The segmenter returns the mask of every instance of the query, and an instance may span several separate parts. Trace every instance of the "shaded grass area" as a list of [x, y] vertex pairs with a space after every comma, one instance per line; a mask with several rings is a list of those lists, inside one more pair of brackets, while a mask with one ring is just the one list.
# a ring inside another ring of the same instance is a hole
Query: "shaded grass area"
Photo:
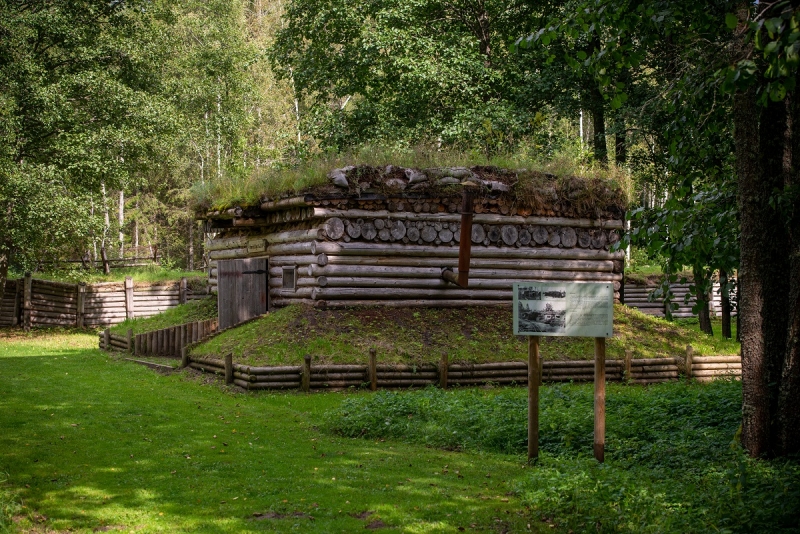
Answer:
[[[33, 533], [118, 531], [143, 533], [356, 532], [384, 526], [400, 532], [525, 532], [531, 520], [526, 507], [512, 494], [514, 480], [527, 471], [520, 457], [488, 453], [458, 453], [383, 440], [354, 440], [321, 432], [322, 414], [339, 406], [342, 394], [240, 394], [191, 371], [162, 375], [140, 366], [111, 359], [95, 348], [95, 336], [70, 332], [22, 334], [3, 332], [0, 350], [0, 470], [10, 476], [0, 493], [21, 507], [3, 513], [13, 516], [14, 531]], [[533, 531], [550, 530], [533, 522]]]
[[[423, 309], [359, 308], [340, 310], [320, 310], [303, 306], [290, 306], [271, 313], [263, 318], [223, 333], [193, 349], [193, 355], [217, 357], [232, 351], [237, 362], [249, 365], [295, 365], [301, 362], [305, 354], [311, 354], [317, 362], [364, 363], [371, 347], [377, 348], [380, 362], [397, 363], [437, 363], [442, 353], [447, 352], [452, 362], [480, 362], [524, 360], [527, 354], [527, 341], [522, 337], [513, 337], [512, 310], [508, 308]], [[607, 341], [607, 357], [622, 359], [626, 350], [633, 350], [635, 358], [665, 357], [685, 354], [686, 344], [692, 344], [697, 355], [731, 354], [738, 353], [740, 345], [733, 341], [711, 338], [695, 330], [643, 314], [636, 310], [618, 305], [615, 309], [614, 337]], [[548, 337], [541, 340], [542, 358], [556, 360], [593, 359], [593, 339]]]
[[202, 320], [213, 319], [217, 317], [217, 298], [213, 297], [189, 301], [185, 304], [176, 306], [154, 316], [143, 318], [128, 319], [110, 328], [112, 333], [123, 335], [130, 329], [136, 334]]
[[[540, 519], [568, 531], [633, 532], [796, 532], [800, 531], [800, 461], [755, 461], [745, 456], [736, 439], [741, 416], [741, 383], [721, 380], [708, 384], [670, 383], [647, 388], [609, 384], [607, 394], [607, 418], [606, 463], [600, 466], [591, 457], [593, 434], [592, 386], [588, 385], [554, 385], [541, 388], [540, 407], [540, 444], [543, 455], [534, 471], [516, 479], [515, 490]], [[448, 449], [498, 451], [520, 455], [527, 449], [527, 397], [524, 389], [442, 391], [434, 388], [415, 392], [382, 392], [370, 397], [349, 398], [327, 415], [327, 428], [341, 435], [371, 439], [394, 439]]]
[[[188, 271], [166, 268], [156, 265], [151, 266], [112, 269], [110, 274], [106, 275], [100, 270], [86, 270], [79, 268], [58, 270], [33, 273], [33, 277], [40, 279], [73, 283], [82, 282], [88, 283], [103, 282], [120, 282], [129, 276], [136, 282], [150, 282], [177, 281], [184, 277], [189, 278], [195, 283], [201, 282], [206, 275], [201, 271]], [[9, 273], [9, 279], [23, 277], [24, 273]]]

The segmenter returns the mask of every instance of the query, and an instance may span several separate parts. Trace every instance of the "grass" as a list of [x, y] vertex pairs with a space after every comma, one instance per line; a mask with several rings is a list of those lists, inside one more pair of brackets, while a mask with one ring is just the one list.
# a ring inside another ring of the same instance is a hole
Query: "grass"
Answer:
[[[291, 306], [271, 313], [265, 317], [219, 335], [193, 349], [192, 355], [217, 357], [232, 351], [235, 361], [249, 365], [298, 365], [308, 353], [319, 363], [364, 363], [370, 347], [377, 347], [380, 361], [388, 363], [436, 363], [445, 350], [452, 362], [476, 362], [509, 361], [524, 359], [527, 353], [526, 339], [513, 336], [511, 309], [467, 308], [457, 310], [435, 309], [385, 309], [369, 308], [325, 311], [301, 306]], [[616, 305], [614, 335], [607, 343], [607, 358], [623, 359], [625, 350], [632, 350], [636, 358], [666, 357], [684, 354], [686, 345], [692, 344], [696, 355], [734, 354], [739, 352], [739, 343], [718, 337], [712, 338], [691, 327], [648, 316], [634, 309]], [[547, 337], [541, 341], [542, 358], [560, 360], [592, 359], [593, 355], [593, 339]]]
[[[646, 388], [609, 384], [607, 391], [607, 431], [606, 462], [601, 466], [591, 458], [593, 434], [591, 385], [553, 385], [542, 388], [540, 398], [540, 433], [541, 459], [535, 470], [516, 478], [515, 491], [541, 520], [566, 532], [798, 532], [800, 525], [800, 461], [753, 461], [742, 452], [736, 437], [741, 418], [741, 383], [721, 380], [710, 384], [672, 383]], [[350, 397], [328, 416], [327, 427], [341, 435], [370, 439], [389, 439], [459, 450], [501, 451], [510, 454], [523, 454], [527, 447], [527, 398], [525, 389], [443, 391], [432, 389], [407, 393], [383, 392], [367, 397]]]
[[117, 531], [147, 533], [353, 532], [383, 525], [402, 532], [525, 531], [532, 519], [520, 499], [510, 494], [515, 480], [526, 471], [521, 458], [493, 453], [458, 453], [383, 440], [354, 440], [320, 431], [325, 411], [336, 409], [343, 400], [342, 394], [241, 394], [217, 385], [209, 385], [202, 376], [189, 372], [160, 375], [141, 366], [111, 358], [94, 348], [95, 336], [65, 332], [38, 332], [28, 335], [0, 333], [0, 471], [9, 473], [9, 483], [3, 487], [22, 508], [12, 512], [16, 531], [29, 533]]
[[[193, 283], [197, 284], [199, 280], [205, 277], [205, 273], [198, 271], [187, 271], [154, 266], [150, 267], [142, 267], [113, 269], [109, 275], [105, 275], [102, 271], [88, 270], [77, 268], [33, 273], [33, 277], [39, 279], [74, 283], [83, 282], [87, 283], [108, 282], [122, 282], [129, 276], [133, 278], [134, 282], [150, 282], [177, 281], [184, 277], [191, 279]], [[24, 273], [9, 273], [9, 279], [23, 277]]]
[[226, 177], [195, 185], [192, 191], [194, 202], [198, 208], [221, 209], [236, 205], [249, 206], [258, 204], [262, 198], [272, 198], [287, 193], [297, 193], [327, 184], [327, 174], [330, 170], [351, 165], [365, 165], [383, 167], [389, 164], [420, 169], [441, 167], [490, 165], [510, 169], [524, 169], [552, 174], [559, 177], [599, 178], [622, 189], [625, 198], [630, 199], [633, 193], [633, 183], [628, 172], [614, 166], [603, 167], [595, 164], [588, 164], [570, 155], [560, 154], [547, 161], [533, 159], [525, 154], [498, 154], [489, 159], [479, 153], [421, 145], [406, 148], [396, 147], [365, 146], [349, 152], [321, 155], [290, 168], [262, 168], [245, 177]]
[[542, 457], [535, 468], [524, 463], [525, 390], [510, 388], [340, 394], [241, 394], [190, 370], [163, 375], [99, 352], [94, 335], [54, 330], [28, 333], [0, 331], [0, 473], [8, 473], [8, 481], [0, 486], [0, 521], [13, 524], [12, 531], [31, 534], [115, 531], [149, 533], [353, 532], [384, 527], [404, 533], [509, 532], [798, 532], [800, 472], [797, 461], [755, 461], [744, 457], [735, 442], [740, 413], [741, 387], [737, 382], [635, 386], [608, 385], [608, 461], [600, 466], [591, 457], [591, 386], [564, 385], [542, 387]]
[[176, 306], [154, 316], [143, 318], [128, 319], [110, 328], [111, 332], [120, 335], [125, 335], [128, 329], [132, 329], [134, 334], [146, 332], [197, 321], [217, 318], [217, 298], [207, 298], [190, 301], [185, 304]]

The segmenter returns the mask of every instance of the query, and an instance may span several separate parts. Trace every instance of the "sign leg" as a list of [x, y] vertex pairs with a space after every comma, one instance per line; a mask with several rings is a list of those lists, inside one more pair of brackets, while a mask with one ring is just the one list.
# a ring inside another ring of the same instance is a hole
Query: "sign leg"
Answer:
[[528, 387], [529, 391], [528, 402], [528, 461], [538, 457], [539, 453], [539, 387], [541, 379], [540, 374], [539, 336], [528, 336]]
[[596, 337], [595, 342], [594, 390], [594, 455], [598, 462], [604, 462], [605, 430], [605, 337]]

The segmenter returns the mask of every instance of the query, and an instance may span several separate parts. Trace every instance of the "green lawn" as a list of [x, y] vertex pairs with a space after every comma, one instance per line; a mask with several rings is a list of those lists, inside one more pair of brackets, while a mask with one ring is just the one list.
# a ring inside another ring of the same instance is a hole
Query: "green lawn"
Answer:
[[135, 364], [111, 359], [96, 348], [94, 335], [39, 333], [0, 339], [0, 472], [9, 473], [2, 494], [25, 506], [14, 512], [17, 528], [31, 532], [91, 532], [111, 528], [126, 532], [349, 532], [383, 524], [408, 532], [458, 532], [459, 527], [493, 533], [497, 524], [515, 532], [524, 531], [531, 520], [526, 507], [511, 493], [514, 480], [524, 472], [522, 457], [488, 453], [461, 454], [390, 441], [355, 440], [331, 435], [318, 430], [325, 412], [340, 405], [343, 394], [241, 394], [207, 383], [187, 373], [163, 376]]
[[[250, 323], [223, 333], [193, 349], [192, 355], [218, 357], [233, 352], [235, 361], [248, 365], [299, 365], [306, 353], [312, 355], [317, 362], [365, 363], [370, 347], [377, 348], [379, 362], [399, 362], [431, 363], [438, 362], [442, 353], [447, 352], [451, 362], [481, 362], [521, 360], [527, 357], [526, 338], [513, 336], [511, 308], [424, 309], [358, 308], [342, 310], [323, 310], [302, 306], [289, 306]], [[693, 328], [646, 315], [637, 310], [618, 305], [615, 309], [614, 335], [607, 343], [607, 358], [623, 359], [626, 350], [633, 351], [635, 359], [684, 355], [686, 345], [691, 344], [698, 355], [739, 354], [739, 344], [734, 341], [721, 339], [718, 327], [716, 337], [712, 338]], [[592, 339], [547, 337], [541, 340], [542, 358], [557, 360], [592, 359], [594, 351]]]
[[542, 387], [542, 457], [539, 466], [528, 467], [524, 460], [524, 389], [508, 388], [394, 393], [244, 394], [191, 371], [163, 375], [98, 351], [93, 335], [56, 331], [25, 334], [1, 331], [0, 342], [0, 474], [0, 508], [0, 525], [10, 524], [10, 531], [37, 534], [71, 532], [351, 532], [388, 527], [404, 533], [492, 532], [799, 532], [800, 468], [795, 461], [757, 462], [744, 457], [735, 441], [741, 391], [739, 384], [636, 386], [608, 385], [608, 462], [600, 466], [591, 459], [591, 385]]

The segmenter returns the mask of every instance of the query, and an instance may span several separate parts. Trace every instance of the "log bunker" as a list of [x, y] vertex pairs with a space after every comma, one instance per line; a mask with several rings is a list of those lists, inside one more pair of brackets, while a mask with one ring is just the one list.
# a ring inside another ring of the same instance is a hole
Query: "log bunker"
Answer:
[[[210, 286], [217, 291], [219, 273], [226, 270], [225, 259], [266, 258], [266, 267], [261, 272], [268, 273], [266, 284], [270, 308], [302, 302], [320, 307], [338, 307], [362, 305], [452, 307], [468, 305], [511, 306], [513, 283], [525, 280], [548, 280], [613, 282], [617, 299], [623, 275], [623, 253], [610, 248], [621, 238], [626, 199], [620, 189], [603, 179], [559, 178], [539, 172], [506, 170], [493, 167], [414, 169], [389, 165], [385, 167], [353, 166], [330, 171], [327, 184], [279, 198], [263, 198], [260, 205], [205, 212]], [[469, 277], [466, 289], [453, 282], [458, 271], [462, 234], [462, 212], [469, 212], [473, 212], [470, 236]]]

